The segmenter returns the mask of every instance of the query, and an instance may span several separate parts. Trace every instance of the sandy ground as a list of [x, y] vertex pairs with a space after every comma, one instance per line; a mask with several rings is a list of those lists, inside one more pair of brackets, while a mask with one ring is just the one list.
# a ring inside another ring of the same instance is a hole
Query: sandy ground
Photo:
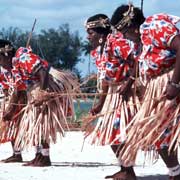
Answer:
[[[6, 164], [4, 163], [0, 163], [0, 180], [73, 180], [71, 179], [80, 180], [103, 180], [106, 175], [112, 174], [119, 170], [118, 163], [116, 159], [109, 146], [101, 147], [96, 147], [92, 146], [85, 142], [83, 147], [83, 134], [80, 132], [68, 132], [65, 138], [58, 140], [57, 144], [51, 146], [50, 152], [51, 156], [52, 166], [50, 167], [26, 167], [22, 166], [22, 163], [10, 163]], [[152, 163], [148, 162], [144, 165], [144, 157], [142, 152], [139, 152], [138, 157], [136, 163], [135, 170], [139, 180], [168, 180], [167, 174], [167, 170], [164, 164], [160, 158], [156, 163]], [[0, 159], [4, 159], [12, 154], [12, 149], [10, 143], [6, 143], [1, 145], [0, 150]], [[26, 161], [31, 160], [34, 156], [34, 148], [27, 151], [23, 151], [23, 160]]]

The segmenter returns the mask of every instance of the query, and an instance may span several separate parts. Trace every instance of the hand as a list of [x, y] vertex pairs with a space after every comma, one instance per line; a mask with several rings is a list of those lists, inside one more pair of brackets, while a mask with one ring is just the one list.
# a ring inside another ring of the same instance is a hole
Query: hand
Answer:
[[3, 121], [11, 121], [16, 111], [16, 106], [11, 104], [6, 108], [6, 109], [3, 114], [3, 118], [2, 116]]
[[3, 115], [3, 119], [2, 117], [3, 121], [11, 121], [12, 119], [12, 112], [10, 111], [5, 112]]
[[121, 94], [124, 101], [128, 101], [129, 98], [132, 94], [132, 92], [130, 84], [127, 82], [125, 82], [125, 83], [121, 85], [119, 89], [117, 91], [118, 94], [119, 92], [120, 96]]
[[43, 100], [39, 101], [41, 100], [34, 100], [30, 103], [33, 104], [35, 107], [40, 106], [42, 105], [44, 101]]
[[167, 99], [170, 100], [174, 99], [180, 92], [180, 89], [176, 87], [169, 83], [168, 84], [165, 92], [166, 96]]
[[94, 106], [90, 111], [91, 114], [94, 115], [98, 114], [101, 110], [103, 106], [102, 104], [98, 104]]

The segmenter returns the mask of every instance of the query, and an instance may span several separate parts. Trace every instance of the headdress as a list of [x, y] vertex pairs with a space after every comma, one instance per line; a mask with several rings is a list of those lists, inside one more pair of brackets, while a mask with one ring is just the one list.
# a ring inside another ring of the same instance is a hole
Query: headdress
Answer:
[[131, 4], [129, 4], [129, 6], [128, 10], [124, 13], [123, 12], [123, 17], [115, 26], [116, 29], [121, 30], [126, 26], [127, 27], [128, 27], [132, 24], [132, 20], [134, 16], [134, 6]]
[[98, 20], [87, 22], [86, 20], [85, 24], [85, 28], [87, 29], [96, 28], [104, 28], [105, 29], [110, 27], [110, 22], [109, 18], [103, 19], [104, 18], [99, 18]]

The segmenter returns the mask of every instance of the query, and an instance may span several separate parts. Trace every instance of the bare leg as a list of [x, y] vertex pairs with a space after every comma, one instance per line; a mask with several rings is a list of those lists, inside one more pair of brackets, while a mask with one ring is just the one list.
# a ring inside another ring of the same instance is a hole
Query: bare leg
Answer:
[[14, 141], [11, 141], [11, 143], [13, 151], [13, 155], [6, 159], [2, 160], [2, 162], [6, 163], [21, 162], [22, 162], [22, 158], [21, 151], [20, 150], [16, 150], [14, 147]]
[[175, 151], [170, 151], [169, 153], [168, 148], [169, 147], [164, 147], [166, 148], [161, 149], [158, 151], [161, 157], [169, 170], [169, 172], [170, 180], [180, 180], [180, 166], [178, 161], [178, 157], [177, 150]]
[[[105, 177], [105, 179], [121, 180], [136, 180], [136, 176], [134, 171], [133, 166], [126, 167], [121, 165], [121, 170], [112, 175], [108, 176]], [[118, 159], [119, 156], [119, 153], [122, 148], [123, 148], [123, 144], [119, 145], [112, 145], [111, 148], [114, 153]]]
[[49, 152], [49, 144], [45, 142], [43, 142], [42, 145], [41, 156], [38, 160], [34, 162], [33, 166], [41, 166], [39, 167], [47, 166], [51, 166], [51, 162]]
[[22, 165], [25, 166], [33, 166], [38, 160], [39, 162], [39, 160], [42, 156], [41, 152], [42, 148], [42, 145], [39, 145], [35, 147], [36, 149], [35, 148], [36, 153], [34, 159], [33, 159], [30, 161]]

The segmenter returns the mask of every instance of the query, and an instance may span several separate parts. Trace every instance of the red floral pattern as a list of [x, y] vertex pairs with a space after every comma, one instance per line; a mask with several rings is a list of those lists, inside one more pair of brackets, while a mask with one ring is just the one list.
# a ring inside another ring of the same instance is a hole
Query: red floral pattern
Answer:
[[100, 47], [99, 47], [91, 53], [91, 54], [95, 61], [98, 71], [99, 72], [101, 73], [101, 77], [106, 80], [109, 81], [118, 82], [129, 76], [130, 63], [129, 62], [127, 59], [128, 59], [128, 57], [132, 51], [133, 47], [134, 49], [133, 43], [128, 40], [123, 38], [122, 34], [118, 33], [120, 34], [109, 34], [106, 42], [102, 56], [100, 52]]
[[29, 85], [33, 83], [33, 81], [38, 81], [39, 79], [39, 78], [35, 73], [42, 67], [47, 69], [48, 67], [48, 62], [42, 59], [37, 55], [32, 53], [32, 50], [29, 48], [20, 47], [17, 51], [15, 56], [13, 59], [13, 68], [12, 72], [16, 80], [16, 85], [20, 84], [24, 82], [24, 87], [22, 88], [27, 88]]
[[[176, 23], [180, 21], [180, 17], [164, 14], [157, 14], [146, 18], [145, 22], [141, 25], [140, 30], [142, 43], [143, 45], [143, 49], [141, 55], [139, 56], [140, 68], [140, 72], [141, 74], [150, 76], [151, 77], [160, 75], [164, 70], [166, 73], [166, 69], [173, 68], [173, 64], [174, 64], [176, 59], [176, 55], [174, 51], [170, 48], [170, 44], [173, 38], [180, 33], [179, 29], [177, 28]], [[169, 125], [160, 138], [155, 144], [157, 149], [159, 149], [169, 145], [172, 134], [173, 135], [171, 131], [173, 125]], [[168, 119], [169, 115], [176, 109], [171, 108], [170, 107], [166, 113], [166, 116]], [[163, 120], [167, 122], [167, 119]]]
[[143, 50], [142, 53], [139, 58], [140, 64], [140, 70], [142, 74], [153, 75], [157, 75], [159, 74], [167, 68], [171, 67], [175, 62], [175, 52], [169, 48], [171, 42], [174, 37], [179, 34], [179, 30], [175, 25], [179, 20], [180, 22], [180, 18], [175, 16], [164, 14], [155, 14], [157, 15], [149, 16], [141, 26], [140, 28], [141, 38], [143, 46]]
[[[122, 34], [118, 33], [120, 34], [108, 34], [107, 39], [102, 55], [101, 54], [100, 47], [99, 47], [91, 53], [91, 54], [94, 59], [99, 73], [101, 78], [107, 81], [114, 82], [118, 82], [122, 81], [128, 77], [129, 75], [130, 68], [131, 64], [128, 59], [129, 55], [133, 52], [134, 44], [128, 40], [123, 38]], [[105, 134], [100, 143], [102, 145], [106, 145], [107, 143], [112, 144], [110, 143], [117, 144], [122, 143], [120, 139], [118, 137], [121, 132], [120, 124], [121, 122], [121, 114], [119, 108], [114, 112], [113, 128], [108, 143], [105, 139]], [[97, 132], [97, 138], [101, 137], [101, 132]], [[95, 143], [95, 139], [91, 142]], [[130, 115], [129, 117], [129, 121], [131, 119]]]

